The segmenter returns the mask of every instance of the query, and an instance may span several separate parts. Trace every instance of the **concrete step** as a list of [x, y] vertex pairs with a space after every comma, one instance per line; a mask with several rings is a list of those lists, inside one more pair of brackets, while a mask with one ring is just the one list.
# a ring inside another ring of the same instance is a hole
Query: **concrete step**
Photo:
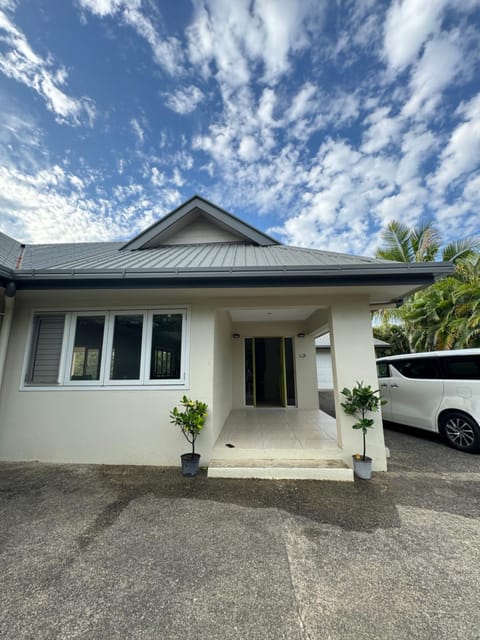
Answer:
[[242, 458], [238, 459], [226, 458], [216, 458], [212, 459], [208, 468], [208, 478], [249, 478], [272, 479], [309, 479], [343, 481], [353, 481], [353, 470], [342, 461], [337, 459], [312, 459], [272, 458]]
[[225, 446], [215, 446], [212, 452], [211, 459], [230, 460], [271, 459], [294, 460], [342, 460], [344, 455], [343, 450], [333, 444], [327, 444], [326, 447], [305, 449], [306, 448], [281, 448], [237, 447], [229, 448]]

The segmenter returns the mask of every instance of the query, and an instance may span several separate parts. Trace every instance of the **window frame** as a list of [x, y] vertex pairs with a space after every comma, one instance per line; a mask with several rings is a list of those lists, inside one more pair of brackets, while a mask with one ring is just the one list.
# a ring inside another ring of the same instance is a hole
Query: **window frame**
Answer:
[[[61, 354], [61, 360], [64, 359], [64, 372], [63, 379], [59, 377], [61, 385], [76, 386], [98, 386], [102, 384], [105, 366], [106, 350], [106, 336], [107, 332], [108, 316], [106, 312], [86, 312], [83, 311], [79, 312], [74, 312], [70, 313], [70, 317], [68, 323], [68, 331], [69, 335], [67, 345], [66, 352]], [[97, 317], [104, 316], [104, 327], [102, 343], [102, 353], [100, 361], [99, 378], [94, 380], [72, 380], [71, 375], [73, 360], [74, 345], [76, 335], [77, 321], [79, 317], [91, 317], [93, 316]]]
[[[191, 310], [189, 305], [158, 305], [150, 306], [108, 307], [91, 307], [87, 309], [47, 308], [36, 308], [31, 311], [25, 348], [20, 387], [20, 391], [49, 391], [98, 390], [185, 389], [189, 386], [190, 323]], [[33, 348], [35, 316], [64, 314], [65, 318], [64, 331], [58, 374], [58, 384], [43, 385], [27, 382], [26, 378]], [[181, 314], [182, 320], [180, 366], [180, 377], [168, 379], [149, 379], [153, 315]], [[110, 380], [110, 368], [115, 318], [119, 315], [143, 315], [143, 323], [140, 374], [140, 380]], [[104, 316], [105, 320], [99, 380], [70, 380], [77, 317]]]

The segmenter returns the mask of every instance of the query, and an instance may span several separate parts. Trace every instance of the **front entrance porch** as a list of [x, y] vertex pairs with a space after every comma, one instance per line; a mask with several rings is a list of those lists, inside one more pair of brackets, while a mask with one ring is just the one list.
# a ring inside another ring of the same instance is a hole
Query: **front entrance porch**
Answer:
[[337, 428], [335, 419], [320, 410], [305, 410], [293, 408], [249, 408], [232, 410], [215, 444], [208, 470], [208, 477], [230, 477], [282, 479], [310, 479], [353, 480], [353, 473], [343, 460], [343, 453], [337, 444]]

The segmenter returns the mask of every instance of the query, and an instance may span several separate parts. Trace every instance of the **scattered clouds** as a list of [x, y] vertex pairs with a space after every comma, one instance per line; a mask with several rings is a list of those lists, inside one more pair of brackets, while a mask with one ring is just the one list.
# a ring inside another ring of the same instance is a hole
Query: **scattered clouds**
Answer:
[[[80, 71], [66, 61], [54, 61], [32, 37], [37, 52], [11, 18], [0, 12], [0, 70], [39, 93], [58, 122], [83, 125], [93, 122], [99, 141], [96, 147], [87, 127], [72, 129], [72, 150], [54, 155], [46, 132], [28, 112], [4, 108], [0, 98], [0, 219], [5, 230], [21, 238], [41, 240], [126, 238], [131, 236], [197, 191], [241, 216], [250, 213], [250, 222], [293, 244], [361, 254], [373, 254], [382, 229], [393, 217], [411, 225], [426, 217], [436, 220], [447, 237], [478, 233], [478, 202], [480, 191], [480, 90], [478, 79], [479, 0], [423, 2], [419, 0], [351, 0], [330, 4], [313, 0], [192, 0], [192, 9], [182, 24], [172, 24], [172, 11], [161, 15], [162, 6], [149, 0], [76, 0], [87, 30], [102, 20], [110, 45], [121, 40], [115, 36], [128, 28], [135, 44], [116, 50], [125, 58], [105, 60], [112, 70], [112, 88], [120, 71], [132, 94], [120, 94], [108, 114], [93, 121], [93, 102], [71, 96], [67, 84]], [[0, 6], [13, 13], [15, 1], [0, 0]], [[78, 149], [87, 150], [93, 145], [88, 161]]]
[[83, 9], [100, 18], [113, 17], [118, 17], [121, 23], [134, 29], [138, 36], [144, 39], [150, 46], [155, 62], [165, 70], [170, 76], [182, 72], [183, 51], [179, 40], [174, 37], [161, 37], [156, 27], [153, 17], [148, 16], [141, 10], [142, 4], [141, 0], [78, 0], [79, 6]]
[[205, 97], [204, 93], [195, 85], [190, 85], [179, 89], [166, 97], [165, 104], [168, 108], [177, 113], [183, 115], [188, 114], [194, 111], [198, 105]]
[[433, 185], [442, 192], [455, 182], [460, 177], [479, 169], [480, 163], [480, 93], [470, 101], [461, 105], [457, 111], [463, 118], [463, 122], [454, 129], [446, 146], [441, 153], [440, 165], [436, 174], [432, 181]]
[[58, 122], [73, 125], [79, 125], [85, 123], [92, 124], [95, 116], [95, 110], [93, 100], [86, 98], [74, 98], [68, 95], [62, 88], [67, 79], [67, 70], [63, 67], [56, 67], [51, 57], [44, 58], [33, 51], [24, 34], [14, 25], [5, 12], [0, 11], [0, 70], [5, 75], [31, 88], [43, 98], [48, 109], [54, 113]]
[[384, 31], [384, 52], [390, 67], [396, 71], [400, 71], [415, 61], [423, 45], [429, 37], [440, 30], [442, 15], [449, 0], [436, 0], [430, 2], [423, 0], [394, 0], [387, 14]]
[[[82, 240], [101, 241], [130, 238], [167, 212], [180, 201], [180, 193], [174, 188], [168, 187], [152, 196], [144, 184], [131, 183], [117, 186], [108, 194], [89, 195], [87, 188], [91, 181], [88, 175], [84, 176], [75, 175], [58, 165], [52, 165], [34, 173], [28, 173], [0, 166], [0, 213], [4, 222], [3, 230], [17, 239], [28, 242], [74, 242]], [[96, 174], [95, 182], [102, 178]]]
[[199, 67], [206, 78], [214, 74], [218, 81], [235, 88], [250, 83], [255, 66], [259, 67], [263, 82], [270, 84], [274, 84], [291, 69], [291, 56], [305, 49], [311, 42], [312, 34], [321, 27], [326, 3], [315, 0], [303, 0], [299, 3], [288, 0], [238, 0], [233, 3], [220, 0], [198, 0], [195, 4], [194, 18], [187, 31], [189, 58], [194, 65]]

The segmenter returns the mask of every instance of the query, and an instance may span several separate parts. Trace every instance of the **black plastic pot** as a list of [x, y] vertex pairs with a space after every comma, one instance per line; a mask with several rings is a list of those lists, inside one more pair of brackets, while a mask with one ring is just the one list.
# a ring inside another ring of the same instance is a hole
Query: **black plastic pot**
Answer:
[[193, 477], [197, 475], [199, 468], [200, 458], [200, 454], [195, 454], [190, 453], [181, 455], [182, 475], [186, 477]]

